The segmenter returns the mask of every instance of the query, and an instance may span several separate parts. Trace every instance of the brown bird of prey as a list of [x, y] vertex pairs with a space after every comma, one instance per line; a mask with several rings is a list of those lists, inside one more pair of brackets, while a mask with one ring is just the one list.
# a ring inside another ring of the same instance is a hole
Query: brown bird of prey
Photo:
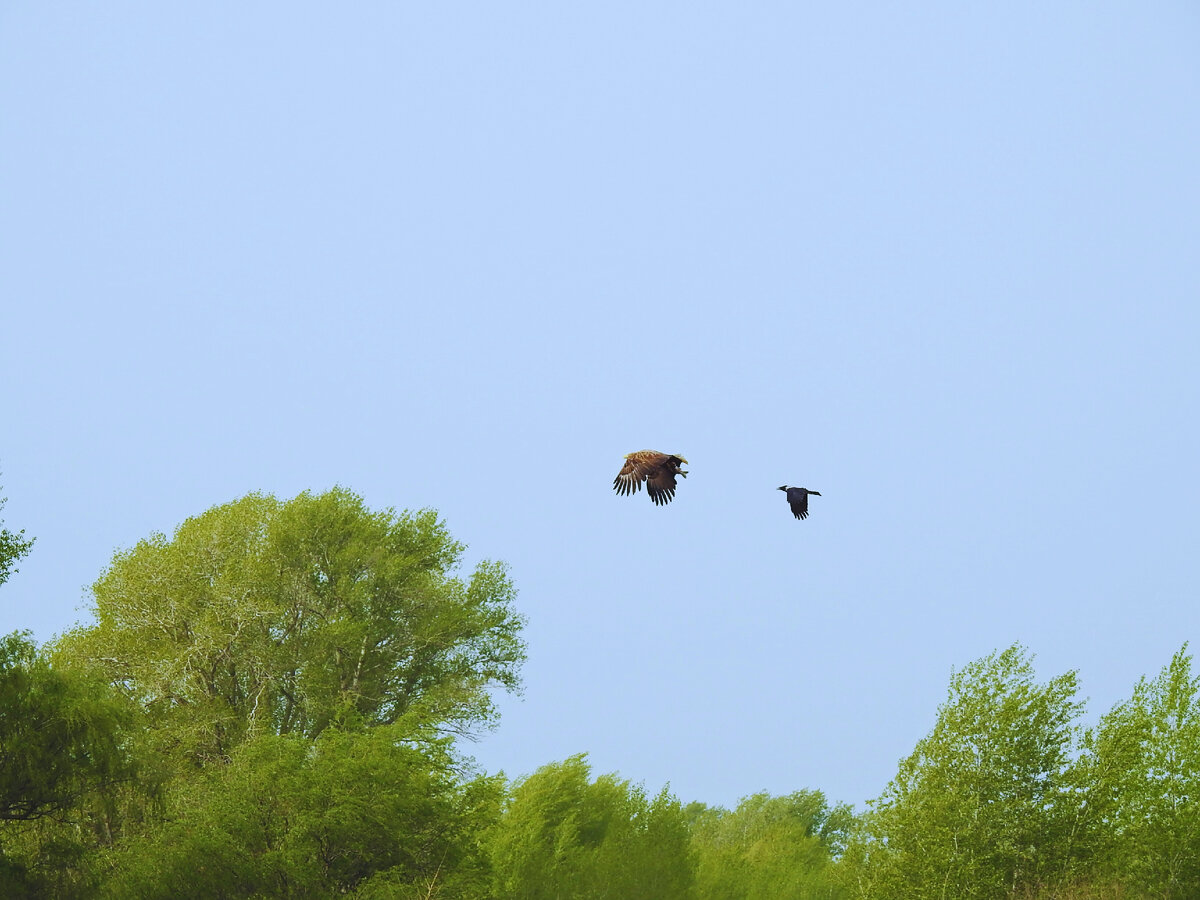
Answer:
[[626, 454], [625, 463], [612, 484], [619, 495], [633, 494], [639, 491], [644, 480], [651, 500], [657, 505], [665, 505], [673, 499], [676, 489], [676, 474], [686, 477], [687, 473], [679, 467], [688, 461], [680, 455], [672, 455], [651, 450], [645, 450]]
[[809, 495], [822, 496], [819, 492], [800, 487], [791, 487], [784, 485], [777, 489], [785, 492], [792, 512], [797, 519], [805, 519], [808, 515], [808, 499]]

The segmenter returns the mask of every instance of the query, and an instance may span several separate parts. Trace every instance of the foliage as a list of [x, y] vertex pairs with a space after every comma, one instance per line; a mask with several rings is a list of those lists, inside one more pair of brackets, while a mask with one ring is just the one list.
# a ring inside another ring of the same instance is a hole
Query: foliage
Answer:
[[455, 873], [458, 882], [481, 879], [487, 869], [477, 840], [479, 831], [496, 813], [501, 785], [494, 778], [460, 782], [446, 742], [409, 732], [402, 723], [353, 732], [328, 727], [313, 741], [301, 735], [258, 735], [234, 751], [228, 765], [213, 767], [173, 796], [164, 821], [125, 841], [113, 861], [114, 870], [105, 887], [105, 896], [152, 898], [341, 896], [383, 872], [392, 886], [424, 891], [443, 880], [443, 873]]
[[[24, 539], [24, 529], [14, 533], [0, 526], [0, 584], [4, 583], [13, 574], [18, 570], [14, 567], [18, 561], [29, 553], [34, 543], [34, 539]], [[6, 502], [5, 498], [0, 498], [0, 509], [3, 509]]]
[[1192, 659], [1185, 644], [1154, 681], [1140, 680], [1130, 700], [1116, 706], [1085, 739], [1086, 752], [1080, 764], [1096, 837], [1095, 858], [1100, 872], [1136, 891], [1138, 896], [1172, 899], [1200, 897], [1200, 750], [1200, 678], [1192, 675]]
[[97, 624], [65, 635], [58, 648], [63, 656], [98, 670], [146, 707], [166, 748], [198, 761], [220, 759], [250, 733], [301, 734], [313, 739], [334, 722], [387, 725], [415, 715], [450, 730], [465, 731], [494, 721], [491, 687], [516, 688], [525, 650], [520, 634], [522, 619], [511, 609], [515, 591], [501, 563], [481, 562], [466, 582], [452, 575], [465, 548], [451, 538], [435, 513], [371, 512], [354, 493], [338, 488], [317, 496], [305, 492], [287, 503], [256, 493], [183, 522], [171, 540], [158, 534], [117, 555], [93, 588]]
[[138, 768], [127, 750], [127, 739], [135, 719], [132, 708], [98, 679], [52, 666], [26, 634], [14, 633], [0, 639], [0, 822], [0, 894], [16, 897], [25, 889], [59, 883], [85, 850], [88, 842], [78, 827], [87, 824], [93, 805], [133, 779]]
[[679, 802], [664, 790], [650, 800], [642, 789], [608, 774], [591, 781], [585, 755], [578, 755], [544, 767], [513, 785], [507, 806], [492, 839], [492, 859], [495, 872], [494, 896], [506, 900], [534, 900], [647, 897], [663, 900], [688, 897], [694, 870], [686, 819]]
[[37, 652], [27, 634], [13, 633], [0, 639], [0, 820], [28, 820], [62, 814], [76, 805], [82, 796], [105, 784], [130, 777], [120, 745], [120, 734], [127, 717], [123, 709], [108, 701], [102, 685], [55, 670]]
[[[1075, 672], [1038, 683], [1029, 654], [1017, 644], [955, 672], [935, 723], [865, 815], [829, 805], [820, 790], [746, 796], [734, 811], [680, 803], [665, 790], [654, 796], [612, 774], [593, 779], [585, 755], [549, 765], [514, 783], [477, 775], [456, 756], [454, 739], [495, 722], [494, 688], [516, 689], [525, 651], [511, 583], [502, 564], [483, 561], [465, 580], [456, 575], [464, 551], [433, 512], [371, 512], [352, 492], [339, 489], [285, 501], [254, 493], [184, 522], [170, 539], [158, 534], [119, 554], [94, 585], [96, 624], [76, 629], [41, 651], [21, 632], [0, 639], [0, 897], [356, 897], [362, 900], [532, 900], [645, 897], [702, 900], [958, 898], [965, 900], [1174, 900], [1200, 896], [1200, 685], [1185, 645], [1155, 680], [1146, 680], [1081, 737]], [[33, 542], [0, 530], [0, 583]]]
[[846, 805], [830, 809], [823, 792], [807, 790], [780, 797], [760, 793], [744, 798], [734, 811], [694, 804], [687, 807], [692, 819], [693, 844], [698, 857], [695, 897], [699, 900], [801, 900], [846, 896], [834, 878], [832, 858], [842, 851], [854, 817]]
[[1004, 898], [1059, 878], [1067, 863], [1063, 856], [1074, 800], [1066, 788], [1066, 772], [1073, 751], [1074, 723], [1081, 711], [1074, 671], [1040, 684], [1035, 683], [1030, 657], [1018, 644], [973, 663], [951, 677], [948, 700], [942, 705], [934, 728], [901, 764], [897, 775], [865, 819], [865, 831], [845, 862], [860, 896], [922, 898]]

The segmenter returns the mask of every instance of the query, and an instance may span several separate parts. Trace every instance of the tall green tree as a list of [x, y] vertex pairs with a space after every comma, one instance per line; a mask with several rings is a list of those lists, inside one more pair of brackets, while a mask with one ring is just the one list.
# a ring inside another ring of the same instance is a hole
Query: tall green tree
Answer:
[[972, 663], [951, 676], [948, 699], [940, 708], [934, 728], [900, 764], [899, 772], [865, 818], [865, 831], [847, 855], [846, 868], [859, 896], [940, 900], [951, 897], [967, 900], [1008, 897], [1061, 878], [1077, 799], [1068, 788], [1067, 771], [1075, 748], [1076, 721], [1082, 710], [1074, 671], [1038, 684], [1029, 654], [1018, 644]]
[[687, 807], [692, 819], [692, 841], [698, 860], [695, 896], [699, 900], [829, 900], [848, 895], [835, 878], [833, 859], [843, 850], [853, 822], [853, 812], [845, 805], [830, 808], [822, 791], [806, 790], [779, 797], [760, 793], [744, 798], [733, 811], [694, 804]]
[[1192, 674], [1192, 658], [1185, 643], [1155, 680], [1140, 679], [1130, 699], [1115, 706], [1086, 737], [1080, 780], [1094, 838], [1095, 870], [1101, 878], [1123, 884], [1133, 895], [1171, 900], [1200, 897], [1200, 678]]
[[144, 706], [164, 747], [194, 760], [220, 759], [251, 733], [318, 735], [333, 722], [384, 726], [414, 715], [447, 731], [467, 732], [494, 722], [493, 687], [516, 689], [525, 648], [520, 632], [523, 622], [513, 607], [515, 591], [502, 563], [482, 561], [466, 580], [455, 575], [464, 550], [433, 512], [370, 511], [354, 493], [338, 488], [322, 494], [304, 493], [287, 502], [256, 492], [185, 521], [170, 539], [159, 533], [118, 554], [93, 587], [96, 623], [63, 636], [58, 649], [63, 658], [99, 671]]
[[686, 818], [678, 801], [664, 790], [650, 799], [642, 789], [612, 775], [601, 775], [592, 782], [585, 756], [580, 755], [546, 766], [512, 786], [507, 807], [493, 835], [491, 856], [495, 874], [494, 897], [504, 900], [556, 900], [563, 897], [586, 900], [650, 897], [663, 900], [688, 897], [695, 872]]

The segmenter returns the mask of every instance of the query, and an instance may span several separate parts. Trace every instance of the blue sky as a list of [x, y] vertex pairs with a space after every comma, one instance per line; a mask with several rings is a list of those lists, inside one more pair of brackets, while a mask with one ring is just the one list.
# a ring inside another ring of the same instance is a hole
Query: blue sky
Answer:
[[[1034, 652], [1043, 678], [1077, 668], [1094, 718], [1199, 636], [1200, 372], [1200, 12], [1193, 3], [832, 4], [115, 3], [8, 3], [0, 13], [0, 369], [6, 391], [0, 441], [5, 524], [37, 537], [35, 550], [0, 593], [0, 632], [29, 627], [43, 641], [88, 617], [86, 591], [117, 549], [254, 489], [285, 497], [342, 483], [377, 508], [438, 508], [469, 557], [509, 562], [531, 646], [523, 697], [503, 699], [501, 726], [468, 749], [485, 769], [516, 775], [584, 750], [598, 769], [724, 806], [751, 792], [816, 788], [855, 805], [879, 794], [934, 718], [952, 669], [1018, 640]], [[692, 472], [668, 508], [612, 494], [611, 483], [625, 453], [647, 447], [683, 453]], [[792, 519], [778, 484], [817, 488], [808, 521]]]

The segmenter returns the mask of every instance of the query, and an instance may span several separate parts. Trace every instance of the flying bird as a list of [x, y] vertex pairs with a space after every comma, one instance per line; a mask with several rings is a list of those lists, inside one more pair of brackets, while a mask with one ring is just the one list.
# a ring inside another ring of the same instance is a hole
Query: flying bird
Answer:
[[642, 483], [646, 482], [647, 492], [655, 505], [665, 505], [673, 499], [676, 489], [676, 474], [686, 477], [687, 473], [679, 467], [688, 461], [680, 455], [673, 455], [651, 450], [643, 450], [624, 455], [625, 463], [612, 484], [619, 495], [633, 494], [640, 490]]
[[805, 519], [808, 515], [808, 499], [809, 495], [821, 496], [820, 492], [800, 487], [792, 487], [785, 485], [777, 489], [785, 492], [792, 512], [797, 519]]

